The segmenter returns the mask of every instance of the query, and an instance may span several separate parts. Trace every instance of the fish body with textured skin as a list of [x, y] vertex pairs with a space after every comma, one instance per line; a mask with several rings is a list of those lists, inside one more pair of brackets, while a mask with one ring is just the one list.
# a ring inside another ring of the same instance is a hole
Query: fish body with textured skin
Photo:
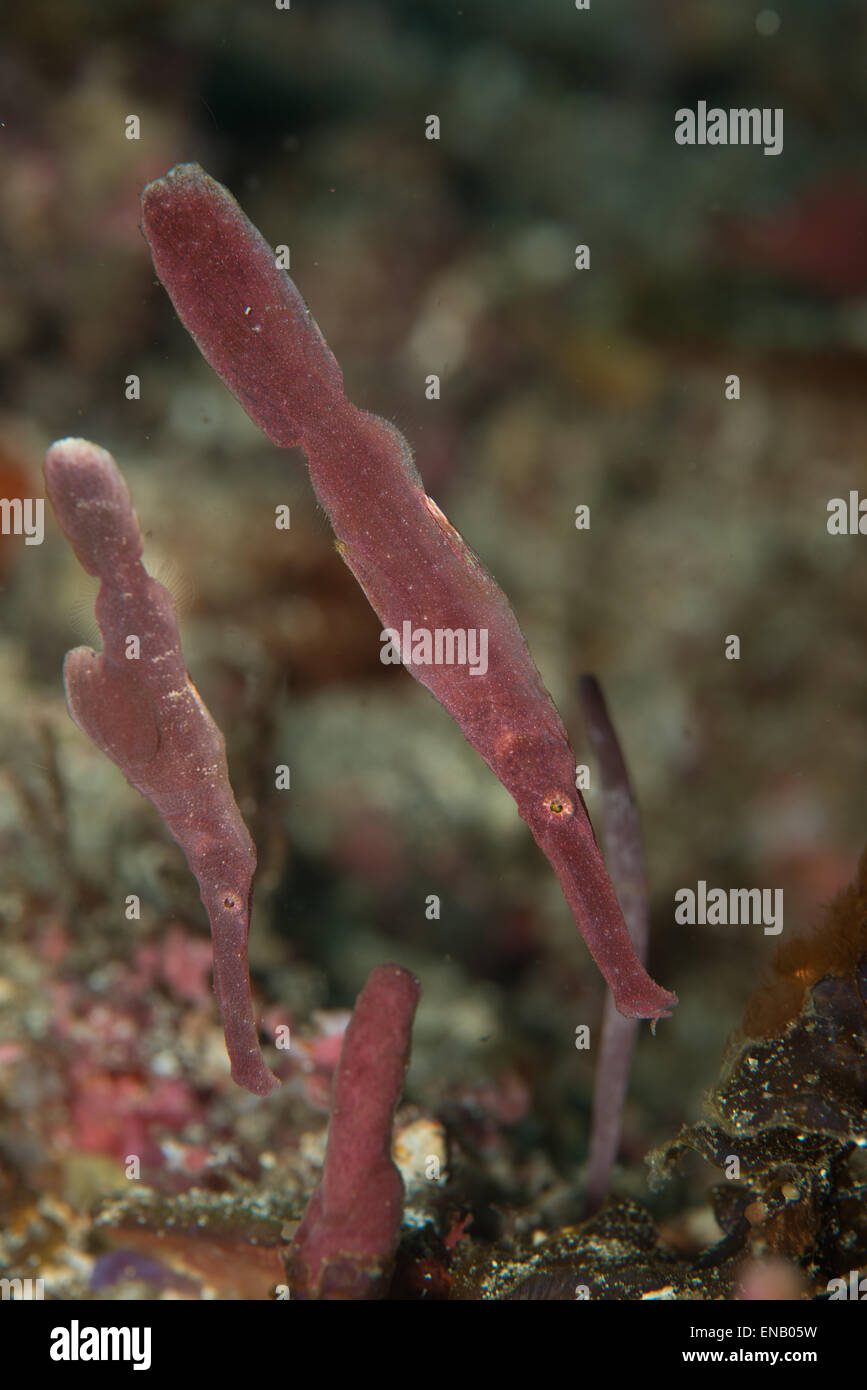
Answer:
[[654, 1019], [668, 1015], [677, 997], [654, 983], [635, 954], [584, 805], [574, 786], [575, 760], [564, 726], [539, 675], [506, 596], [425, 491], [407, 442], [394, 426], [347, 401], [339, 367], [295, 285], [276, 264], [275, 255], [229, 193], [196, 165], [181, 165], [143, 190], [143, 228], [157, 272], [181, 319], [205, 356], [253, 419], [280, 447], [300, 446], [307, 456], [312, 483], [334, 529], [340, 551], [385, 627], [401, 631], [406, 620], [416, 629], [487, 630], [488, 665], [484, 675], [463, 665], [404, 663], [443, 705], [507, 789], [556, 872], [579, 930], [612, 990], [618, 1009], [627, 1016]]

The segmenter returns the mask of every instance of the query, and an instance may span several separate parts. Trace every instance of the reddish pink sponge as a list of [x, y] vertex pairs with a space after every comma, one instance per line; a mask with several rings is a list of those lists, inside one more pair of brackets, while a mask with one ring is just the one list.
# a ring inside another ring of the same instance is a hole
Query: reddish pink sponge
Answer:
[[386, 1291], [399, 1236], [403, 1201], [403, 1182], [391, 1156], [393, 1118], [409, 1062], [412, 1023], [420, 993], [419, 981], [408, 971], [391, 963], [373, 969], [358, 997], [345, 1035], [336, 1077], [323, 1180], [311, 1198], [289, 1254], [289, 1272], [293, 1296], [306, 1299], [350, 1300], [376, 1298]]

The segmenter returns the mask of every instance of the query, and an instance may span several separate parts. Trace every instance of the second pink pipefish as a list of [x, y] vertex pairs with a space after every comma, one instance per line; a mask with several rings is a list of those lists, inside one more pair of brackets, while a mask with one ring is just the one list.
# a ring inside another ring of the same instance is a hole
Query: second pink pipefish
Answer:
[[276, 266], [275, 255], [229, 193], [196, 165], [181, 165], [147, 186], [142, 197], [143, 227], [157, 271], [181, 319], [202, 352], [254, 420], [277, 445], [304, 449], [315, 490], [332, 523], [341, 553], [385, 627], [397, 630], [486, 634], [488, 667], [430, 662], [403, 648], [404, 664], [440, 701], [510, 793], [556, 873], [579, 929], [624, 1015], [652, 1019], [667, 1016], [677, 997], [654, 983], [636, 956], [582, 800], [574, 787], [575, 761], [564, 726], [539, 675], [506, 596], [425, 491], [406, 440], [389, 422], [356, 408], [344, 395], [341, 371], [291, 279]]

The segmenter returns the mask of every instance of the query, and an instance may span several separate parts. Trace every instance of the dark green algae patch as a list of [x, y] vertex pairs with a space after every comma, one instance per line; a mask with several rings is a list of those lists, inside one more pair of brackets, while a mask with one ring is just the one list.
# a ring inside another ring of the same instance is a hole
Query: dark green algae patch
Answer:
[[710, 1203], [721, 1238], [705, 1248], [673, 1249], [647, 1211], [636, 1202], [611, 1202], [591, 1221], [540, 1240], [536, 1236], [495, 1251], [469, 1247], [453, 1263], [452, 1299], [557, 1300], [729, 1299], [736, 1296], [739, 1273], [752, 1261], [784, 1260], [802, 1281], [804, 1297], [828, 1298], [830, 1283], [867, 1264], [867, 855], [863, 856], [855, 882], [835, 899], [818, 931], [784, 945], [746, 1008], [744, 1029], [729, 1041], [718, 1083], [705, 1094], [703, 1118], [649, 1155], [651, 1188], [667, 1184], [684, 1158], [693, 1153], [722, 1172], [727, 1180], [710, 1190]]

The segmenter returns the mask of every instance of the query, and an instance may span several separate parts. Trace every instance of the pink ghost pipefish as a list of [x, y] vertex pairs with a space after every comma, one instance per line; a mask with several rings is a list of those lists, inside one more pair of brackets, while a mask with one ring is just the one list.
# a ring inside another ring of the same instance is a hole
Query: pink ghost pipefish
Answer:
[[126, 484], [110, 453], [81, 438], [55, 442], [47, 453], [44, 470], [47, 491], [59, 523], [85, 570], [102, 581], [94, 609], [103, 640], [102, 653], [79, 647], [66, 654], [63, 671], [69, 713], [82, 731], [120, 768], [129, 783], [152, 803], [183, 852], [197, 880], [212, 930], [215, 986], [234, 1081], [261, 1097], [280, 1085], [261, 1055], [253, 1008], [247, 960], [247, 943], [256, 853], [231, 791], [223, 736], [187, 675], [173, 599], [166, 589], [148, 575], [141, 561], [142, 536]]
[[312, 484], [335, 530], [339, 550], [385, 627], [393, 632], [471, 634], [487, 642], [487, 668], [433, 662], [405, 641], [400, 647], [404, 666], [440, 701], [515, 800], [520, 813], [555, 870], [576, 923], [624, 1016], [653, 1019], [669, 1016], [677, 997], [654, 983], [636, 956], [582, 800], [574, 788], [575, 761], [564, 726], [534, 665], [512, 609], [498, 586], [426, 492], [406, 441], [393, 425], [352, 405], [344, 396], [341, 370], [291, 279], [276, 266], [274, 254], [227, 190], [196, 165], [180, 165], [145, 188], [142, 197], [142, 226], [157, 272], [179, 316], [203, 354], [252, 418], [279, 447], [301, 446], [307, 457]]

